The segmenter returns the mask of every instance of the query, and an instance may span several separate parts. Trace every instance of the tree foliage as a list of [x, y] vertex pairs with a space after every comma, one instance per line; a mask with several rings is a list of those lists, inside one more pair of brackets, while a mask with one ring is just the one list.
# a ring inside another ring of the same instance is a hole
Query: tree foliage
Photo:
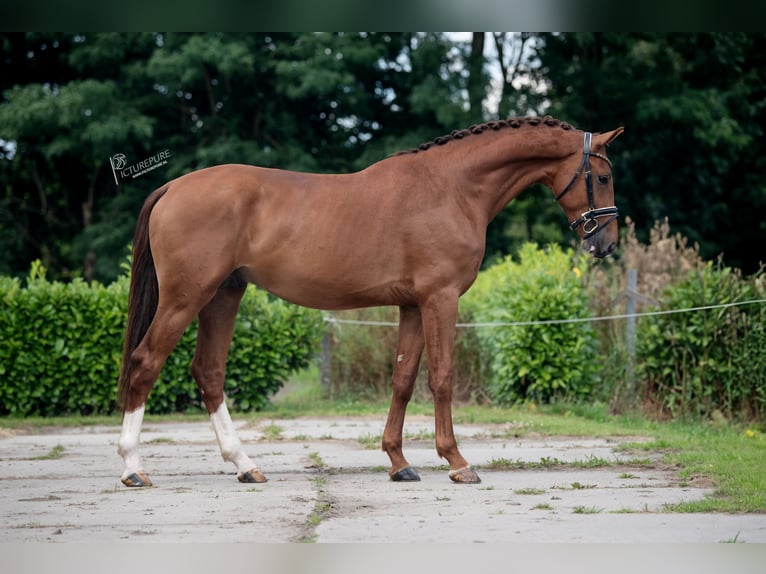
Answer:
[[[192, 170], [221, 163], [246, 163], [318, 172], [353, 171], [404, 147], [409, 147], [470, 121], [464, 91], [467, 80], [459, 71], [465, 53], [440, 34], [300, 34], [294, 33], [104, 34], [5, 34], [0, 40], [5, 72], [1, 80], [0, 141], [3, 145], [0, 161], [1, 272], [19, 275], [38, 256], [56, 276], [106, 280], [117, 276], [138, 207], [148, 192], [164, 181]], [[134, 181], [115, 184], [108, 158], [122, 152], [134, 163], [166, 148], [172, 153], [168, 165]]]
[[[153, 188], [180, 174], [214, 164], [236, 162], [319, 172], [348, 172], [452, 130], [497, 116], [549, 113], [595, 132], [625, 125], [626, 131], [610, 154], [614, 158], [618, 204], [643, 233], [665, 216], [710, 258], [723, 252], [727, 262], [753, 272], [763, 255], [761, 246], [766, 224], [763, 137], [766, 66], [763, 34], [474, 33], [459, 36], [435, 33], [3, 33], [0, 40], [0, 273], [23, 277], [31, 261], [40, 258], [54, 277], [107, 281], [117, 277], [141, 202]], [[517, 249], [526, 241], [572, 243], [561, 213], [546, 190], [524, 194], [490, 226], [487, 263]], [[116, 186], [109, 159], [119, 152], [134, 163], [166, 149], [172, 154], [167, 166]]]
[[580, 127], [594, 131], [624, 125], [626, 131], [610, 154], [615, 164], [615, 190], [621, 211], [630, 215], [645, 238], [654, 221], [668, 217], [673, 228], [700, 245], [700, 254], [709, 259], [722, 254], [727, 262], [753, 273], [764, 259], [763, 240], [766, 229], [766, 189], [763, 128], [766, 123], [766, 35], [745, 33], [645, 34], [604, 33], [546, 34], [540, 55], [550, 87], [551, 112], [565, 114]]

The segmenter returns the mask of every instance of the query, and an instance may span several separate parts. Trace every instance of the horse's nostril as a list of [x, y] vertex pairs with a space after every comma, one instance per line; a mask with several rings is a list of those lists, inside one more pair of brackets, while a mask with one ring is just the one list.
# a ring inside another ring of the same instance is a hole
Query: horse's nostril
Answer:
[[597, 258], [604, 258], [608, 256], [613, 253], [616, 249], [616, 242], [611, 242], [608, 246], [604, 248], [598, 247], [594, 244], [589, 245], [587, 248], [588, 253], [592, 255]]

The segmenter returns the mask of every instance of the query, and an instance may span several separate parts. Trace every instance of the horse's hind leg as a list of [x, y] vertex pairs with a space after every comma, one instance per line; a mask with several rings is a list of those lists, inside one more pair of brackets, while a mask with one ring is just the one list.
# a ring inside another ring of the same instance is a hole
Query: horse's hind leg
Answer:
[[138, 448], [146, 401], [150, 391], [159, 376], [162, 366], [196, 313], [196, 309], [187, 305], [166, 305], [161, 302], [158, 306], [154, 319], [142, 341], [130, 356], [131, 366], [129, 388], [126, 401], [121, 433], [118, 442], [118, 453], [123, 457], [125, 465], [121, 479], [124, 485], [133, 487], [150, 486], [152, 483], [143, 469], [138, 452]]
[[191, 371], [201, 391], [203, 400], [209, 413], [223, 459], [231, 462], [237, 467], [239, 482], [266, 482], [266, 478], [244, 452], [227, 408], [224, 391], [226, 360], [233, 334], [237, 312], [247, 284], [235, 273], [222, 284], [214, 297], [199, 313], [199, 327], [195, 354], [192, 364]]
[[416, 481], [421, 480], [418, 475], [409, 465], [402, 452], [402, 436], [406, 407], [412, 395], [424, 345], [421, 316], [417, 307], [401, 307], [400, 312], [399, 334], [392, 383], [393, 393], [389, 412], [383, 436], [382, 447], [391, 460], [392, 466], [389, 475], [393, 481]]

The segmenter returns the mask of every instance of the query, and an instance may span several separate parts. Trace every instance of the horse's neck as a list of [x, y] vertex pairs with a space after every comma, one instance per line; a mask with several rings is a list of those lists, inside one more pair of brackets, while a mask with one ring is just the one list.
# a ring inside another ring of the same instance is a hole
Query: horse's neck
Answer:
[[489, 223], [509, 203], [525, 189], [537, 182], [552, 188], [556, 164], [572, 152], [561, 141], [561, 134], [548, 128], [539, 128], [541, 132], [533, 131], [537, 127], [523, 130], [476, 136], [474, 142], [468, 138], [456, 143], [450, 151], [446, 145], [443, 150], [455, 154], [453, 158], [445, 158], [448, 169], [456, 172], [452, 180], [463, 183], [464, 189], [456, 189], [457, 193], [473, 193], [476, 201], [481, 207]]

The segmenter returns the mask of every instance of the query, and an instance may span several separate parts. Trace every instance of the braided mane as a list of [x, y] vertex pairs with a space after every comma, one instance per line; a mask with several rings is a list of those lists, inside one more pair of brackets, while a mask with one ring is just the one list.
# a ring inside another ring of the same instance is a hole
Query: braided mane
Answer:
[[575, 128], [569, 124], [549, 116], [541, 117], [519, 117], [500, 120], [489, 121], [485, 123], [474, 125], [468, 128], [460, 130], [454, 130], [449, 134], [435, 138], [434, 140], [420, 144], [418, 147], [410, 150], [402, 151], [392, 154], [394, 156], [412, 154], [427, 150], [433, 146], [438, 146], [446, 144], [451, 141], [458, 140], [470, 135], [478, 135], [488, 130], [497, 130], [508, 127], [513, 128], [519, 128], [523, 126], [534, 126], [544, 125], [550, 127], [559, 127], [564, 130], [571, 130]]

